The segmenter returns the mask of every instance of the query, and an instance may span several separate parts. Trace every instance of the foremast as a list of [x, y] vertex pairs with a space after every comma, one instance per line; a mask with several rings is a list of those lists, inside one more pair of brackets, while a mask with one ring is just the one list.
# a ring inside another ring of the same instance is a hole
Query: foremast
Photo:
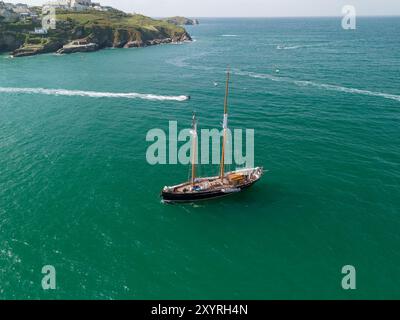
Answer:
[[192, 167], [191, 182], [192, 186], [194, 186], [196, 177], [196, 166], [197, 160], [196, 162], [197, 156], [197, 122], [196, 115], [194, 112], [193, 114], [192, 129], [191, 134], [192, 132], [192, 161], [191, 159]]
[[223, 180], [225, 175], [225, 155], [227, 139], [228, 121], [228, 101], [229, 89], [230, 71], [228, 67], [227, 74], [226, 85], [226, 89], [224, 103], [224, 107], [223, 128], [223, 132], [222, 151], [221, 155], [220, 174], [220, 179]]

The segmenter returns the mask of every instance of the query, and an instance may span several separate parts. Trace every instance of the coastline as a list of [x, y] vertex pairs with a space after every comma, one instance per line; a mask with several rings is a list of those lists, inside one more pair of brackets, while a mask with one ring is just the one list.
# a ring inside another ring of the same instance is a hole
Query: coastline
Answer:
[[138, 14], [129, 14], [114, 9], [106, 12], [101, 12], [94, 10], [78, 11], [56, 10], [57, 23], [55, 29], [41, 29], [41, 20], [22, 20], [12, 23], [0, 23], [0, 53], [6, 53], [14, 57], [22, 57], [48, 53], [68, 54], [78, 52], [91, 52], [107, 48], [123, 48], [144, 47], [163, 44], [188, 42], [193, 40], [185, 28], [162, 20], [157, 20]]
[[49, 48], [23, 47], [17, 49], [13, 51], [0, 52], [0, 54], [9, 56], [13, 58], [32, 56], [36, 55], [53, 53], [62, 55], [63, 54], [70, 54], [79, 52], [84, 53], [93, 52], [105, 49], [114, 49], [121, 48], [125, 49], [132, 48], [142, 48], [159, 45], [166, 44], [177, 44], [191, 42], [193, 41], [189, 34], [187, 32], [181, 36], [176, 38], [160, 38], [148, 40], [142, 42], [134, 41], [130, 41], [118, 46], [113, 45], [107, 46], [103, 46], [95, 42], [88, 42], [84, 44], [76, 43], [76, 40], [69, 42], [62, 46], [56, 46]]

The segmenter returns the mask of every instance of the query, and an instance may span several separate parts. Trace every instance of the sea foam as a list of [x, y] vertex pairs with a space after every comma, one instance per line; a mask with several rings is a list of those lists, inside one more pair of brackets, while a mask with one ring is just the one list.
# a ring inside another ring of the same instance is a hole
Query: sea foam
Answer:
[[33, 88], [2, 87], [0, 87], [0, 93], [10, 93], [33, 94], [37, 94], [59, 96], [76, 96], [98, 98], [116, 98], [137, 99], [161, 101], [185, 101], [189, 99], [188, 96], [183, 95], [177, 96], [171, 96], [151, 94], [135, 93], [116, 93], [108, 92], [86, 91], [77, 90], [55, 89]]

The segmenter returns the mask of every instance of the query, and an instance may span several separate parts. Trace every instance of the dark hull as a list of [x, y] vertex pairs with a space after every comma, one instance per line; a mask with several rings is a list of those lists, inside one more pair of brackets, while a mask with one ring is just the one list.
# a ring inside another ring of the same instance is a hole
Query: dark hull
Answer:
[[180, 193], [166, 192], [162, 192], [161, 196], [164, 202], [170, 203], [179, 202], [183, 203], [186, 202], [193, 202], [197, 201], [208, 200], [222, 197], [238, 193], [250, 187], [258, 181], [255, 181], [250, 183], [240, 186], [235, 187], [240, 191], [232, 192], [225, 192], [221, 190], [216, 190], [200, 192]]

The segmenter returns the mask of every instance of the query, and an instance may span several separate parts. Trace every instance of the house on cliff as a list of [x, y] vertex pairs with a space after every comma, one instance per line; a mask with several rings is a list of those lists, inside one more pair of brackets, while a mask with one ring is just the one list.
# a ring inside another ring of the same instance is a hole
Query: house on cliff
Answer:
[[55, 0], [49, 2], [45, 4], [45, 6], [68, 10], [72, 10], [81, 11], [86, 10], [92, 7], [92, 5], [91, 0]]
[[12, 10], [12, 8], [10, 8], [9, 4], [6, 4], [2, 1], [0, 1], [0, 22], [14, 22], [18, 20], [19, 16], [19, 15]]

